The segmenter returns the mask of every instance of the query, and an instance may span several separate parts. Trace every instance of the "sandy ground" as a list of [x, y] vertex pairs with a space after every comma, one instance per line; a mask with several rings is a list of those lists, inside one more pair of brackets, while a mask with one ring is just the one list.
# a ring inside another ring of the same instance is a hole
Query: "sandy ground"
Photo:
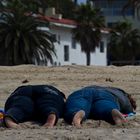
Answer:
[[[20, 66], [9, 67], [1, 66], [0, 69], [0, 107], [4, 108], [3, 107], [5, 102], [7, 98], [14, 89], [21, 85], [32, 84], [50, 84], [57, 87], [62, 91], [68, 96], [71, 92], [77, 89], [87, 85], [98, 85], [113, 86], [118, 87], [123, 89], [129, 93], [133, 94], [137, 101], [138, 106], [137, 110], [137, 114], [135, 118], [131, 120], [124, 126], [113, 126], [103, 121], [102, 120], [100, 124], [98, 121], [88, 120], [83, 123], [83, 127], [81, 129], [77, 129], [74, 127], [66, 124], [61, 118], [58, 123], [55, 127], [51, 129], [47, 129], [43, 127], [37, 126], [39, 125], [29, 123], [25, 123], [26, 127], [17, 130], [15, 129], [0, 128], [0, 140], [28, 140], [26, 139], [33, 140], [127, 140], [140, 140], [140, 106], [140, 67], [126, 66], [122, 67], [108, 66], [109, 67], [91, 66], [88, 67], [84, 66], [74, 66], [52, 67], [47, 67], [27, 65], [22, 65]], [[28, 83], [23, 83], [26, 81]]]

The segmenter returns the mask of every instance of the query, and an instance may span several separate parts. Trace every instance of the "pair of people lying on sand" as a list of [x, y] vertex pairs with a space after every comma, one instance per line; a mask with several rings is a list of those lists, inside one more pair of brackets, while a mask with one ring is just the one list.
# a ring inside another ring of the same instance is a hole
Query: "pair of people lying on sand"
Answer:
[[136, 103], [134, 99], [128, 94], [124, 91], [118, 88], [110, 87], [95, 86], [95, 85], [82, 88], [75, 91], [69, 95], [67, 99], [65, 97], [64, 93], [63, 93], [55, 87], [48, 85], [28, 85], [19, 87], [10, 95], [6, 101], [4, 109], [5, 113], [3, 121], [6, 127], [11, 128], [16, 128], [20, 127], [20, 123], [28, 121], [33, 121], [38, 122], [45, 127], [50, 128], [54, 126], [57, 122], [59, 118], [63, 118], [67, 123], [72, 124], [77, 127], [81, 127], [82, 122], [87, 119], [103, 120], [108, 122], [112, 124], [122, 124], [127, 121], [123, 114], [127, 114], [132, 113], [136, 110]]

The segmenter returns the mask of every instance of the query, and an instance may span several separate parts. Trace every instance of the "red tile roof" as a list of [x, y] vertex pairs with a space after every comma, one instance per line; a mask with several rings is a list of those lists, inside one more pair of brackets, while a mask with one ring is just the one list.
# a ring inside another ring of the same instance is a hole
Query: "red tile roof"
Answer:
[[[65, 18], [59, 19], [54, 17], [44, 16], [39, 17], [44, 20], [48, 20], [46, 21], [57, 23], [71, 25], [77, 25], [76, 21], [69, 19], [63, 19]], [[102, 28], [102, 31], [107, 31], [108, 32], [112, 30], [109, 28]]]
[[48, 22], [53, 22], [58, 23], [70, 25], [76, 25], [76, 22], [74, 20], [68, 19], [63, 19], [65, 18], [60, 19], [52, 17], [44, 16], [45, 17], [41, 17], [44, 19], [50, 21]]

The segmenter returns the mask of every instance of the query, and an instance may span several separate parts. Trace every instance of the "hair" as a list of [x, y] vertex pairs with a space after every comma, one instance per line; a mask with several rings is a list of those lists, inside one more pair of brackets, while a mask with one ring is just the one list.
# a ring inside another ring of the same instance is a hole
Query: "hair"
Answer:
[[132, 95], [119, 88], [116, 88], [119, 90], [123, 92], [128, 98], [131, 104], [133, 109], [136, 110], [137, 106], [136, 101], [134, 98], [133, 96], [132, 98]]
[[134, 110], [136, 110], [137, 106], [136, 101], [132, 96], [133, 95], [127, 94], [129, 100]]

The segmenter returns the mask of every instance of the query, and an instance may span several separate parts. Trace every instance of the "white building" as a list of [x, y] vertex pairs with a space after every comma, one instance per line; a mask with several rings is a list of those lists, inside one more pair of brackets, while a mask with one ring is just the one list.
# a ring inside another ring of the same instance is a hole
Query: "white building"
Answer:
[[[79, 43], [74, 40], [72, 34], [72, 29], [76, 27], [76, 23], [72, 20], [66, 19], [61, 18], [61, 14], [59, 18], [53, 17], [43, 17], [48, 20], [49, 20], [50, 24], [50, 29], [49, 29], [51, 33], [55, 34], [57, 41], [55, 44], [55, 48], [57, 56], [56, 58], [54, 55], [53, 59], [54, 61], [53, 65], [57, 66], [66, 65], [86, 65], [86, 54], [83, 52], [81, 52], [81, 48]], [[99, 47], [97, 47], [94, 53], [91, 53], [91, 60], [90, 65], [97, 65], [106, 66], [107, 64], [107, 45], [108, 31], [106, 30], [102, 30], [102, 38]], [[50, 65], [52, 64], [47, 64]]]

